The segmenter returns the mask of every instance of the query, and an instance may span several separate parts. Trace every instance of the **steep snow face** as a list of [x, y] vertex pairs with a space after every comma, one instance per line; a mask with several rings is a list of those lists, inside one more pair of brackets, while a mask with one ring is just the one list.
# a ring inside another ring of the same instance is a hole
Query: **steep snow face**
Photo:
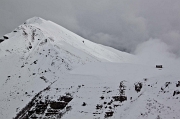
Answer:
[[35, 18], [28, 19], [25, 23], [21, 25], [12, 32], [4, 36], [4, 41], [0, 43], [0, 78], [1, 76], [0, 85], [0, 93], [1, 97], [0, 102], [0, 117], [4, 119], [7, 118], [11, 118], [17, 114], [30, 100], [36, 94], [55, 81], [60, 79], [61, 75], [63, 75], [67, 73], [71, 70], [81, 65], [93, 62], [128, 62], [134, 58], [135, 56], [122, 52], [117, 51], [114, 49], [109, 49], [108, 47], [93, 43], [79, 36], [56, 24], [38, 17], [33, 17]]
[[78, 57], [81, 56], [81, 59], [86, 60], [88, 60], [88, 58], [92, 60], [101, 61], [122, 62], [127, 62], [135, 56], [122, 52], [115, 53], [116, 49], [108, 49], [108, 47], [93, 43], [77, 35], [58, 25], [50, 21], [47, 21], [41, 18], [35, 17], [34, 18], [28, 19], [24, 24], [20, 26], [11, 33], [5, 35], [10, 38], [8, 39], [10, 40], [5, 40], [1, 45], [1, 51], [8, 50], [8, 48], [12, 48], [9, 50], [19, 50], [16, 52], [20, 53], [27, 52], [26, 54], [28, 54], [33, 51], [38, 49], [38, 50], [43, 48], [41, 47], [49, 47], [49, 45], [53, 45], [50, 47], [52, 47], [59, 50], [60, 49], [67, 51]]

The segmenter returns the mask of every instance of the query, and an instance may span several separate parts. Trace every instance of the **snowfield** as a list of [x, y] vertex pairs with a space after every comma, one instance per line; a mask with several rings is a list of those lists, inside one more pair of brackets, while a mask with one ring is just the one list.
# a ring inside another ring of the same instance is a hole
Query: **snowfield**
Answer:
[[137, 56], [122, 52], [112, 48], [91, 42], [50, 21], [48, 21], [38, 17], [33, 17], [10, 33], [5, 35], [2, 39], [0, 45], [0, 119], [24, 119], [31, 118], [55, 119], [59, 118], [66, 119], [105, 119], [103, 118], [114, 119], [180, 119], [180, 72], [179, 74], [180, 67], [179, 63], [175, 62], [175, 65], [163, 64], [163, 68], [156, 68], [156, 64], [150, 63], [144, 63], [145, 61]]

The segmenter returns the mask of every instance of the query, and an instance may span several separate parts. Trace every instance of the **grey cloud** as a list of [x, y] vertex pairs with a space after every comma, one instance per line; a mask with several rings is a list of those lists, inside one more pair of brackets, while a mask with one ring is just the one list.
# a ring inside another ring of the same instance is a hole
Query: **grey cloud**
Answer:
[[172, 53], [170, 48], [169, 45], [162, 41], [163, 40], [157, 39], [149, 39], [149, 40], [138, 45], [135, 51], [136, 56], [140, 57], [139, 58], [138, 62], [142, 64], [142, 63], [155, 66], [155, 65], [160, 64], [164, 65], [162, 66], [165, 67], [169, 67], [173, 66], [178, 67], [180, 66], [180, 58], [176, 55]]
[[180, 56], [180, 49], [179, 51], [180, 43], [180, 0], [148, 0], [150, 1], [140, 0], [100, 0], [93, 1], [85, 0], [52, 0], [54, 1], [46, 0], [30, 0], [0, 0], [0, 13], [1, 17], [0, 22], [0, 36], [12, 30], [16, 27], [21, 24], [27, 19], [34, 16], [38, 16], [43, 18], [49, 20], [53, 21], [78, 34], [92, 41], [103, 44], [111, 46], [117, 49], [129, 52], [135, 53], [137, 47], [139, 49], [139, 45], [148, 42], [151, 38], [155, 39], [159, 39], [169, 47], [170, 52]]

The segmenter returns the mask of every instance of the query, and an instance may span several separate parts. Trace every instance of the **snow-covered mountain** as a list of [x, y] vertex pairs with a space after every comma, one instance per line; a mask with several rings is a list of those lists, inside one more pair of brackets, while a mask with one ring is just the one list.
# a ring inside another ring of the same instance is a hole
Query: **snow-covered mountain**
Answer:
[[0, 96], [0, 118], [5, 119], [16, 118], [14, 119], [39, 118], [47, 119], [45, 118], [84, 119], [100, 118], [131, 119], [168, 119], [179, 118], [180, 107], [178, 106], [180, 101], [179, 97], [180, 91], [180, 79], [179, 68], [173, 69], [173, 67], [169, 67], [157, 68], [154, 66], [146, 64], [141, 64], [139, 59], [135, 56], [124, 52], [119, 51], [109, 47], [94, 43], [83, 38], [52, 22], [36, 17], [29, 19], [28, 20], [10, 33], [3, 36], [0, 41]]

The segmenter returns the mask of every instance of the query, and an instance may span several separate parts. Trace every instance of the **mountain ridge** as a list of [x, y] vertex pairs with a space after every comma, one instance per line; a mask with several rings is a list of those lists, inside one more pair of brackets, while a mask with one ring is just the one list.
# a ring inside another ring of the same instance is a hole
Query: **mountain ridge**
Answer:
[[[20, 92], [27, 92], [31, 90], [32, 96], [40, 91], [53, 82], [58, 79], [57, 73], [62, 75], [72, 69], [80, 65], [92, 62], [101, 62], [118, 61], [123, 61], [123, 57], [119, 59], [120, 55], [115, 54], [111, 51], [107, 52], [108, 50], [104, 47], [86, 40], [81, 37], [54, 23], [43, 19], [38, 17], [34, 17], [29, 19], [23, 24], [10, 33], [6, 34], [4, 41], [0, 43], [0, 65], [1, 79], [1, 95], [5, 95], [2, 97], [6, 97], [12, 98], [12, 91], [15, 98]], [[18, 107], [19, 103], [22, 103], [22, 106], [28, 102], [27, 96], [26, 98], [21, 100], [27, 100], [27, 101], [23, 103], [18, 101], [16, 98], [10, 103], [12, 109]], [[121, 53], [126, 55], [127, 57], [132, 56], [126, 53]], [[32, 93], [31, 85], [34, 89]], [[18, 102], [17, 105], [12, 102]], [[4, 113], [5, 117], [9, 115]], [[10, 108], [6, 107], [6, 111]], [[8, 105], [5, 103], [1, 105]], [[17, 108], [20, 110], [22, 107]]]
[[9, 34], [4, 35], [3, 41], [0, 44], [0, 96], [0, 118], [4, 119], [13, 118], [17, 119], [36, 118], [50, 118], [54, 119], [58, 118], [71, 119], [77, 118], [81, 119], [86, 118], [118, 118], [129, 119], [133, 118], [144, 119], [159, 119], [180, 118], [179, 112], [180, 108], [176, 106], [179, 102], [180, 73], [178, 68], [174, 69], [169, 67], [157, 68], [149, 64], [142, 64], [141, 61], [143, 60], [134, 55], [119, 51], [115, 49], [91, 42], [52, 22], [38, 17], [34, 17], [29, 19]]

